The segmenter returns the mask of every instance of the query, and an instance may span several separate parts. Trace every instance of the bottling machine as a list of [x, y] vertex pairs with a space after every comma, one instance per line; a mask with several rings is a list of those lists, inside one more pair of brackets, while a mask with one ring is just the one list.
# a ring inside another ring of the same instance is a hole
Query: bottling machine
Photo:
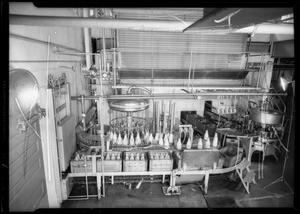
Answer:
[[[192, 90], [189, 84], [166, 86], [150, 84], [132, 84], [127, 81], [137, 73], [116, 68], [116, 63], [110, 63], [110, 66], [91, 69], [82, 75], [90, 84], [90, 95], [71, 96], [71, 102], [80, 102], [82, 114], [76, 127], [76, 139], [77, 149], [73, 149], [73, 154], [66, 156], [70, 166], [67, 170], [67, 163], [62, 169], [64, 176], [64, 199], [70, 198], [70, 184], [69, 180], [75, 177], [85, 177], [88, 184], [88, 177], [96, 177], [97, 182], [97, 195], [99, 199], [105, 196], [105, 183], [121, 182], [131, 189], [133, 184], [137, 184], [136, 189], [144, 182], [163, 182], [168, 181], [169, 186], [162, 189], [165, 195], [181, 194], [180, 183], [203, 181], [202, 190], [207, 193], [209, 175], [236, 172], [249, 194], [249, 183], [255, 183], [255, 173], [249, 169], [249, 165], [253, 151], [263, 151], [263, 156], [272, 155], [277, 159], [276, 152], [282, 133], [284, 111], [276, 110], [269, 105], [279, 93], [270, 93], [262, 92], [259, 88], [245, 85], [239, 86], [244, 80], [251, 69], [230, 72], [235, 76], [237, 83], [232, 86], [207, 86], [193, 85]], [[263, 160], [259, 170], [259, 179], [263, 177]], [[91, 101], [92, 105], [88, 111], [84, 110], [87, 101]], [[197, 82], [197, 78], [201, 79], [200, 73], [193, 75], [193, 82]], [[243, 177], [242, 170], [247, 170], [247, 176]], [[96, 54], [100, 60], [104, 53]], [[249, 139], [246, 144], [241, 139]], [[86, 197], [92, 197], [87, 191]], [[168, 87], [174, 88], [172, 93]], [[203, 106], [199, 112], [199, 104]], [[209, 75], [216, 75], [210, 72]]]

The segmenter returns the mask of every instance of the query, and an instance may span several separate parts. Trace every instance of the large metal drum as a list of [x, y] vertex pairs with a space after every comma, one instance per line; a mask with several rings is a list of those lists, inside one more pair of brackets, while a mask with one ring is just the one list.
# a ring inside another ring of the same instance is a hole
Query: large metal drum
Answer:
[[110, 102], [109, 103], [109, 107], [113, 110], [124, 112], [132, 112], [141, 111], [147, 109], [149, 106], [149, 101], [145, 99], [129, 99], [127, 100], [114, 100]]
[[284, 114], [282, 111], [274, 110], [262, 110], [259, 108], [251, 108], [250, 111], [250, 118], [254, 121], [263, 124], [268, 124], [272, 125], [279, 124], [282, 122], [282, 118]]

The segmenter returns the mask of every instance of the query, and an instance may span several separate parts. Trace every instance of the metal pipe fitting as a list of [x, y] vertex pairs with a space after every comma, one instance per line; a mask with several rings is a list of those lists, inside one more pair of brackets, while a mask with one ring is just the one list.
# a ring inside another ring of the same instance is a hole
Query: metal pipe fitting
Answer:
[[133, 85], [131, 86], [127, 89], [126, 94], [132, 94], [131, 90], [134, 89], [142, 89], [142, 90], [147, 92], [147, 93], [151, 95], [152, 94], [151, 90], [148, 89], [144, 87], [140, 86]]

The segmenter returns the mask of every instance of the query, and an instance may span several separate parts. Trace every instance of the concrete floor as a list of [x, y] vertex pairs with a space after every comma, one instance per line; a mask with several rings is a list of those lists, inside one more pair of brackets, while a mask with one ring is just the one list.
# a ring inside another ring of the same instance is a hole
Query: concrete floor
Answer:
[[[267, 185], [281, 176], [284, 158], [282, 155], [279, 159], [277, 163], [272, 156], [266, 157], [264, 164], [264, 179], [257, 179], [257, 166], [258, 154], [253, 154], [252, 159], [252, 164], [251, 168], [256, 172], [256, 178], [257, 184], [251, 184], [250, 189], [251, 194], [248, 195], [238, 179], [234, 181], [228, 179], [229, 174], [215, 175], [210, 175], [208, 190], [208, 194], [204, 195], [199, 186], [199, 183], [185, 184], [181, 185], [181, 195], [175, 196], [165, 196], [162, 191], [162, 186], [168, 186], [167, 181], [165, 184], [159, 183], [143, 183], [139, 189], [129, 189], [122, 184], [106, 184], [106, 197], [99, 200], [95, 197], [86, 200], [64, 201], [60, 208], [149, 208], [225, 208], [242, 208], [267, 207], [271, 208], [284, 207], [294, 207], [294, 196], [284, 182], [279, 182], [263, 189]], [[294, 185], [294, 169], [293, 156], [290, 156], [287, 162], [285, 177], [292, 189]], [[91, 194], [95, 193], [95, 186], [90, 186]], [[84, 189], [84, 184], [80, 186]]]

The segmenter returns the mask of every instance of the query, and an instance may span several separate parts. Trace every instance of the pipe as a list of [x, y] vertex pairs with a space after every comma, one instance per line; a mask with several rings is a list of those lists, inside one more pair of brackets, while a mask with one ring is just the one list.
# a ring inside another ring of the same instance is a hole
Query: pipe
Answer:
[[[84, 41], [85, 51], [86, 53], [90, 53], [91, 51], [91, 40], [90, 29], [88, 27], [84, 27], [83, 29], [84, 35]], [[90, 55], [86, 55], [86, 65], [87, 69], [90, 69], [91, 67], [91, 57]], [[83, 11], [83, 17], [88, 17], [88, 14], [89, 12], [87, 8], [84, 8]]]
[[[114, 72], [113, 81], [114, 87], [117, 85], [116, 80], [117, 80], [116, 73], [116, 52], [114, 49], [113, 56], [113, 74]], [[115, 94], [117, 94], [117, 89], [113, 90], [115, 91]]]
[[85, 115], [86, 117], [85, 112], [85, 102], [83, 102], [87, 99], [83, 99], [86, 97], [82, 94], [80, 97], [81, 105], [81, 110], [82, 112], [81, 117], [82, 115], [83, 130], [86, 131], [86, 126]]
[[102, 31], [102, 43], [103, 59], [103, 69], [105, 73], [107, 71], [106, 62], [107, 64], [106, 49], [106, 43], [105, 38], [106, 40], [105, 33], [105, 28], [103, 28]]
[[[186, 24], [179, 21], [139, 19], [103, 19], [105, 18], [97, 19], [93, 18], [71, 17], [45, 16], [41, 16], [19, 15], [12, 14], [9, 16], [10, 24], [13, 25], [19, 25], [42, 26], [50, 26], [73, 27], [100, 28], [130, 29], [135, 30], [154, 31], [170, 31], [181, 32], [187, 27], [194, 23], [186, 21]], [[290, 24], [259, 24], [231, 31], [225, 30], [229, 33], [254, 33], [261, 34], [294, 34], [294, 26]], [[210, 33], [214, 33], [214, 31], [209, 31]], [[202, 32], [200, 30], [196, 32]], [[208, 31], [203, 31], [204, 33]]]
[[168, 104], [164, 104], [163, 111], [163, 116], [164, 114], [163, 121], [163, 126], [162, 124], [163, 129], [163, 133], [166, 133], [166, 124], [167, 120], [166, 122], [167, 117], [165, 116], [167, 116], [166, 111], [166, 105]]
[[53, 60], [49, 61], [45, 60], [11, 60], [8, 62], [15, 63], [46, 63], [44, 62], [51, 63], [67, 62], [72, 62], [79, 63], [82, 61], [78, 60]]
[[[258, 93], [252, 92], [200, 92], [196, 93], [192, 93], [188, 94], [178, 93], [177, 94], [167, 93], [153, 94], [152, 96], [146, 95], [117, 95], [105, 96], [101, 95], [91, 96], [86, 96], [82, 99], [89, 100], [93, 100], [102, 97], [105, 99], [156, 99], [164, 99], [177, 98], [188, 99], [193, 98], [196, 96], [224, 96], [228, 95], [235, 96], [233, 95], [240, 96], [263, 96], [261, 95], [268, 96], [285, 96], [288, 94], [286, 93], [272, 93], [256, 92]], [[81, 100], [81, 96], [71, 96], [71, 100]]]
[[65, 49], [67, 50], [71, 50], [75, 52], [80, 52], [83, 50], [77, 50], [79, 49], [72, 48], [62, 45], [51, 42], [50, 44], [46, 41], [35, 39], [19, 35], [11, 33], [10, 32], [9, 36], [16, 39], [21, 39], [25, 41], [32, 42], [44, 45], [49, 45], [52, 47]]
[[39, 16], [21, 15], [11, 14], [9, 17], [10, 25], [18, 25], [41, 26], [48, 26], [71, 27], [78, 27], [95, 28], [128, 29], [134, 30], [155, 31], [170, 31], [181, 32], [187, 27], [193, 23], [193, 22], [186, 21], [186, 24], [179, 21], [152, 20], [146, 19], [109, 19], [105, 18], [97, 19], [93, 18], [71, 17], [47, 16]]
[[144, 87], [140, 86], [133, 85], [131, 86], [130, 86], [126, 92], [126, 94], [132, 94], [131, 90], [132, 92], [132, 89], [140, 89], [146, 92], [151, 95], [152, 93], [150, 92], [152, 91]]
[[255, 25], [247, 27], [232, 31], [231, 33], [247, 33], [264, 34], [289, 34], [293, 35], [294, 33], [294, 25], [292, 24], [257, 24], [259, 25]]
[[156, 115], [156, 104], [154, 100], [153, 101], [153, 119], [152, 134], [156, 133], [155, 132], [156, 124], [155, 125]]
[[[209, 89], [207, 90], [259, 90], [259, 89], [255, 87], [239, 86], [219, 86], [215, 85], [217, 86], [202, 86], [197, 87], [197, 89], [205, 90]], [[129, 86], [127, 85], [119, 85], [116, 87], [112, 86], [112, 88], [126, 88]], [[185, 89], [178, 88], [184, 91], [187, 93], [191, 93]], [[143, 87], [151, 87], [151, 85], [143, 85]], [[137, 86], [141, 85], [140, 83], [139, 85], [135, 85]], [[183, 86], [182, 88], [184, 88]]]
[[160, 112], [159, 105], [159, 101], [156, 101], [156, 133], [160, 133], [161, 129], [160, 131]]

